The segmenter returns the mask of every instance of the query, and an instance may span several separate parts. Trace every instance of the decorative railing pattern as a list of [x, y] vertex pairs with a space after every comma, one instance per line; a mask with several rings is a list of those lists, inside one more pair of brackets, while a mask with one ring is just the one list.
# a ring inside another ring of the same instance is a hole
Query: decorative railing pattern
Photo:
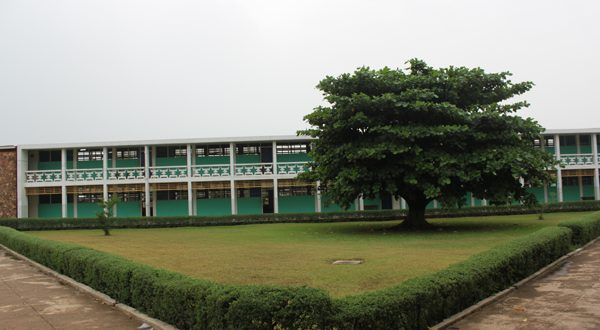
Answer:
[[94, 181], [103, 180], [103, 170], [100, 168], [93, 169], [66, 169], [66, 181], [72, 182], [75, 181]]
[[563, 165], [568, 166], [576, 166], [593, 165], [594, 163], [594, 158], [593, 154], [565, 154], [560, 156], [560, 159]]
[[309, 166], [307, 162], [295, 162], [291, 163], [278, 163], [277, 166], [277, 174], [292, 174], [290, 175], [303, 173], [309, 171]]
[[108, 180], [136, 180], [145, 179], [145, 172], [143, 167], [133, 167], [131, 168], [110, 168], [107, 170], [108, 176]]
[[61, 170], [35, 170], [31, 171], [26, 171], [26, 182], [29, 183], [56, 182], [62, 181]]
[[[211, 164], [209, 165], [195, 165], [191, 167], [191, 173], [188, 173], [186, 166], [161, 166], [149, 167], [150, 179], [163, 179], [186, 178], [190, 175], [194, 178], [223, 177], [227, 177], [231, 176], [230, 164]], [[282, 175], [293, 175], [309, 171], [308, 163], [304, 162], [291, 162], [287, 163], [278, 163], [275, 171], [273, 163], [235, 164], [235, 176], [244, 176], [242, 177], [272, 175], [276, 173]], [[106, 180], [111, 181], [136, 180], [146, 180], [144, 167], [129, 167], [127, 168], [108, 168], [106, 171]], [[68, 182], [81, 182], [100, 181], [104, 179], [102, 168], [95, 168], [93, 169], [67, 169], [65, 179]], [[38, 170], [34, 171], [25, 171], [26, 183], [54, 183], [62, 181], [61, 170]]]
[[230, 176], [230, 165], [223, 165], [219, 164], [217, 165], [198, 165], [192, 166], [192, 177], [211, 177]]
[[255, 163], [253, 164], [235, 164], [235, 176], [254, 176], [273, 175], [273, 163]]
[[153, 179], [176, 178], [184, 178], [188, 176], [187, 170], [187, 166], [159, 166], [155, 167], [149, 167], [150, 173], [150, 178]]

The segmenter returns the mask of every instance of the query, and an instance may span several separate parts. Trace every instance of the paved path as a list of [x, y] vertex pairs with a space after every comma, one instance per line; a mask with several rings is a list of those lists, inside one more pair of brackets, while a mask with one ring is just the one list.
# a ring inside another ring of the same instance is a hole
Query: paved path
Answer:
[[125, 329], [135, 329], [141, 324], [137, 320], [133, 320], [112, 307], [101, 303], [93, 298], [59, 282], [54, 278], [39, 271], [25, 262], [14, 258], [0, 248], [0, 329]]
[[447, 328], [464, 330], [471, 329], [538, 329], [551, 330], [558, 329], [600, 329], [600, 242], [597, 242], [571, 258], [557, 271], [527, 284], [488, 306]]

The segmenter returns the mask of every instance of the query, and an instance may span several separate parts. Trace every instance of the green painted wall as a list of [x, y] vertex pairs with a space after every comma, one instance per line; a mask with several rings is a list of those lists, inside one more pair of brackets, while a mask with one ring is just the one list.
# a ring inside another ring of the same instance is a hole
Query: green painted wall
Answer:
[[188, 216], [188, 200], [159, 200], [155, 203], [157, 204], [156, 208], [156, 212], [157, 216]]
[[300, 153], [298, 154], [283, 154], [277, 155], [277, 161], [280, 162], [301, 162], [310, 161], [308, 154], [304, 153]]
[[549, 153], [553, 155], [555, 154], [555, 148], [553, 147], [545, 147], [545, 150]]
[[594, 186], [592, 185], [583, 185], [583, 196], [586, 197], [593, 197], [595, 196], [594, 191]]
[[[117, 159], [116, 162], [116, 167], [122, 168], [123, 167], [141, 167], [141, 163], [140, 160], [136, 159]], [[108, 167], [112, 167], [112, 161], [109, 161]]]
[[580, 153], [584, 154], [588, 153], [586, 154], [590, 154], [592, 153], [592, 149], [591, 145], [583, 146], [584, 145], [580, 146], [581, 153], [580, 151]]
[[311, 212], [315, 212], [315, 196], [311, 195], [304, 196], [279, 196], [279, 213], [296, 213]]
[[260, 163], [260, 156], [258, 155], [236, 155], [236, 163], [242, 164], [255, 163]]
[[99, 160], [98, 161], [94, 160], [95, 161], [81, 161], [77, 162], [77, 168], [80, 169], [91, 169], [102, 168], [103, 165], [103, 161]]
[[237, 200], [238, 210], [238, 214], [242, 215], [243, 214], [262, 214], [262, 199], [259, 197], [249, 197], [245, 198], [238, 198]]
[[380, 198], [377, 198], [373, 199], [364, 199], [363, 201], [365, 211], [366, 210], [381, 210], [381, 200]]
[[[329, 199], [326, 195], [322, 195], [321, 200], [321, 208], [322, 212], [336, 212], [345, 211], [340, 206], [334, 203], [328, 204]], [[354, 211], [356, 210], [356, 206], [354, 202], [353, 202], [346, 211]]]
[[576, 146], [562, 146], [561, 145], [560, 150], [561, 155], [564, 154], [577, 154], [577, 150]]
[[563, 186], [563, 201], [567, 202], [570, 201], [577, 201], [581, 200], [580, 196], [579, 187], [576, 185], [572, 186]]
[[229, 164], [230, 160], [229, 156], [208, 156], [206, 157], [197, 157], [196, 160], [196, 164], [199, 165], [220, 164]]
[[38, 217], [41, 218], [60, 218], [62, 215], [62, 209], [61, 204], [39, 204], [38, 207]]
[[141, 201], [131, 201], [127, 202], [121, 202], [117, 204], [117, 216], [120, 217], [133, 217], [140, 216], [142, 215], [141, 208]]
[[[97, 217], [97, 212], [98, 214], [101, 210], [100, 206], [96, 203], [78, 203], [77, 208], [77, 217], [80, 218], [93, 218]], [[71, 204], [69, 204], [69, 208], [73, 208]]]
[[197, 215], [202, 216], [210, 216], [231, 215], [231, 200], [228, 198], [216, 198], [212, 199], [199, 199], [196, 201], [197, 209]]
[[544, 189], [540, 187], [541, 188], [537, 188], [528, 188], [528, 191], [534, 194], [538, 203], [544, 203]]
[[185, 166], [187, 163], [187, 158], [185, 157], [168, 158], [164, 157], [157, 157], [156, 160], [156, 166]]

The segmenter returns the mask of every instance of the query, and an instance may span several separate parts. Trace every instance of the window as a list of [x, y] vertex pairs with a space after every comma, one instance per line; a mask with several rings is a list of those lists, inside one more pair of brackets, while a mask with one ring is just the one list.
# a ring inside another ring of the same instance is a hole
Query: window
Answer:
[[591, 136], [589, 135], [580, 135], [579, 137], [580, 141], [580, 145], [583, 146], [590, 146], [591, 144]]
[[554, 139], [550, 137], [546, 137], [544, 138], [545, 140], [545, 146], [548, 147], [553, 147], [554, 145]]
[[561, 136], [559, 140], [560, 140], [560, 146], [576, 146], [576, 139], [575, 135], [564, 135], [566, 136]]
[[168, 191], [158, 191], [157, 194], [157, 199], [160, 200], [187, 200], [188, 196], [187, 191], [176, 191], [170, 190]]
[[173, 158], [186, 157], [187, 153], [187, 147], [185, 146], [167, 146], [163, 147], [157, 147], [156, 150], [156, 156], [160, 158]]
[[79, 194], [78, 193], [77, 198], [78, 203], [98, 203], [102, 201], [102, 194]]
[[118, 193], [118, 197], [121, 202], [138, 201], [142, 200], [141, 199], [141, 193], [133, 192], [129, 192], [127, 193]]
[[279, 195], [280, 197], [297, 196], [309, 196], [314, 195], [314, 190], [312, 187], [308, 186], [299, 186], [295, 187], [290, 187], [280, 188], [278, 189]]
[[578, 177], [564, 177], [562, 178], [563, 186], [578, 186]]
[[261, 197], [261, 189], [259, 188], [243, 188], [237, 190], [237, 197], [240, 198], [260, 197]]
[[77, 155], [77, 161], [95, 161], [102, 160], [103, 158], [103, 153], [102, 149], [87, 149], [83, 148], [78, 150]]
[[42, 162], [51, 162], [49, 161], [57, 162], [61, 161], [61, 151], [59, 150], [53, 150], [49, 151], [39, 151], [39, 161]]
[[230, 149], [228, 144], [225, 144], [221, 145], [210, 145], [197, 147], [196, 152], [197, 157], [212, 156], [229, 156], [230, 152]]
[[277, 145], [277, 154], [293, 154], [304, 153], [308, 153], [310, 149], [308, 144], [304, 143], [300, 143], [296, 144], [285, 144]]
[[594, 186], [593, 185], [593, 176], [583, 176], [582, 179], [582, 185]]
[[540, 139], [535, 139], [534, 142], [534, 146], [539, 147], [541, 146], [541, 142]]
[[39, 195], [39, 204], [61, 204], [61, 195], [59, 194], [54, 194], [50, 195]]
[[116, 159], [139, 159], [139, 153], [140, 155], [139, 149], [118, 149], [116, 152]]
[[260, 153], [260, 149], [259, 145], [240, 145], [238, 148], [238, 154], [241, 155], [259, 155]]
[[220, 189], [216, 190], [198, 190], [196, 194], [196, 198], [199, 199], [213, 199], [226, 198], [230, 198], [231, 194], [229, 189]]

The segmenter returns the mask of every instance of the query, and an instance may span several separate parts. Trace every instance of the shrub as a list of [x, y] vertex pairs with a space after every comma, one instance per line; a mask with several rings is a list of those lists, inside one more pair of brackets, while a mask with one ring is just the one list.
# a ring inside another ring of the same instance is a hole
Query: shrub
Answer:
[[[381, 210], [379, 211], [359, 211], [312, 213], [240, 215], [218, 216], [166, 217], [146, 217], [114, 218], [110, 228], [149, 228], [195, 226], [216, 226], [271, 223], [333, 222], [372, 221], [383, 221], [404, 219], [407, 210]], [[76, 219], [54, 218], [43, 219], [24, 218], [20, 219], [0, 219], [0, 225], [17, 229], [22, 231], [31, 230], [87, 229], [100, 229], [101, 227], [96, 218], [80, 218]], [[518, 205], [507, 205], [505, 206], [490, 206], [455, 209], [433, 209], [427, 210], [427, 218], [443, 218], [500, 215], [523, 214], [539, 213], [539, 209]], [[544, 212], [585, 211], [600, 209], [600, 201], [583, 201], [577, 202], [546, 204]]]
[[594, 239], [600, 235], [600, 211], [592, 214], [582, 217], [578, 219], [567, 221], [559, 223], [559, 226], [568, 227], [573, 233], [573, 245], [580, 246]]

